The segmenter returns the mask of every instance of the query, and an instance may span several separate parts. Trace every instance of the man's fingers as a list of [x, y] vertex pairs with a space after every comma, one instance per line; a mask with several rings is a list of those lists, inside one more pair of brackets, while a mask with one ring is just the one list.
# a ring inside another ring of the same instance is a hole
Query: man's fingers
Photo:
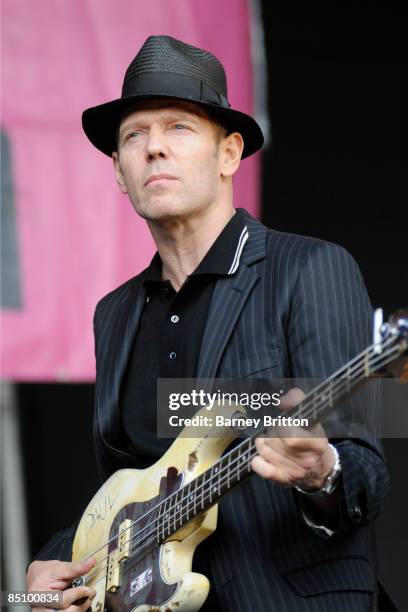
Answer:
[[324, 443], [320, 445], [316, 444], [314, 440], [306, 446], [303, 444], [303, 440], [299, 438], [299, 443], [297, 447], [288, 447], [286, 439], [274, 440], [259, 438], [255, 442], [258, 453], [264, 460], [290, 472], [299, 472], [299, 478], [303, 476], [302, 471], [313, 468], [316, 460], [316, 454], [321, 448], [323, 453], [325, 449]]
[[285, 486], [291, 486], [291, 483], [288, 482], [286, 471], [282, 468], [272, 464], [265, 460], [259, 455], [252, 459], [251, 463], [251, 467], [254, 472], [260, 476], [266, 479], [270, 479], [279, 484]]
[[305, 396], [305, 393], [299, 388], [293, 387], [286, 393], [281, 397], [279, 408], [283, 410], [288, 410], [300, 403]]
[[293, 486], [304, 479], [306, 472], [304, 468], [295, 464], [286, 465], [278, 464], [272, 464], [259, 455], [252, 459], [251, 467], [254, 472], [265, 479], [269, 479], [282, 486], [289, 487]]
[[86, 598], [88, 599], [82, 601], [82, 603], [78, 604], [74, 604], [70, 606], [66, 609], [66, 612], [87, 612], [91, 606], [92, 602], [92, 598]]
[[87, 573], [94, 567], [96, 563], [96, 559], [92, 557], [84, 561], [70, 562], [59, 562], [55, 569], [55, 578], [58, 580], [62, 580], [67, 581], [83, 575]]
[[28, 568], [26, 581], [28, 590], [31, 591], [51, 590], [63, 590], [70, 587], [73, 580], [80, 576], [89, 574], [96, 563], [96, 558], [88, 558], [87, 560], [75, 562], [64, 562], [56, 560], [44, 561], [33, 561]]
[[[95, 590], [85, 586], [81, 586], [68, 589], [63, 592], [63, 609], [67, 609], [78, 612], [80, 610], [86, 610], [90, 607], [90, 603], [96, 592]], [[77, 600], [79, 600], [85, 600], [82, 602]], [[74, 602], [78, 602], [77, 604]]]

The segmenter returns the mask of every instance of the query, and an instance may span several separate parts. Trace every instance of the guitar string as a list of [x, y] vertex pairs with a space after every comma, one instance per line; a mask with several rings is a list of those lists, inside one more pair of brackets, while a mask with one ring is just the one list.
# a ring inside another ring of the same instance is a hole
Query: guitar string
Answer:
[[[209, 481], [215, 477], [210, 477], [208, 482], [201, 485], [201, 501], [200, 496], [191, 503], [184, 504], [182, 499], [177, 505], [167, 509], [165, 516], [172, 514], [171, 518], [165, 521], [163, 519], [163, 515], [159, 515], [155, 520], [145, 526], [142, 531], [138, 532], [128, 539], [128, 543], [134, 539], [136, 540], [128, 552], [127, 560], [128, 560], [140, 553], [153, 544], [158, 544], [166, 538], [181, 528], [185, 519], [190, 520], [190, 511], [201, 505], [201, 508], [199, 513], [194, 514], [192, 518], [209, 507], [204, 506], [208, 500], [212, 503], [212, 496], [216, 494], [208, 488]], [[218, 482], [215, 486], [210, 488], [218, 489], [218, 495], [221, 496], [220, 490], [223, 485], [233, 479], [235, 475], [242, 474], [242, 478], [251, 472], [250, 461], [257, 454], [253, 439], [243, 441], [249, 445], [243, 454], [238, 454], [233, 461], [233, 463], [238, 463], [233, 470], [229, 469], [228, 473], [221, 476], [221, 472], [227, 470], [231, 467], [232, 462], [228, 465], [223, 467], [217, 475]], [[141, 538], [140, 535], [145, 529], [151, 527], [150, 531]], [[105, 578], [107, 574], [98, 575], [98, 580]], [[344, 385], [348, 384], [343, 378], [340, 382]], [[245, 465], [243, 467], [241, 460], [246, 459]], [[177, 511], [177, 506], [182, 506], [181, 511]], [[105, 568], [101, 567], [98, 573], [103, 572]], [[341, 395], [341, 391], [337, 388], [337, 395]], [[109, 558], [108, 554], [103, 560]], [[240, 447], [236, 447], [235, 452]], [[203, 488], [207, 484], [207, 489]], [[191, 496], [188, 494], [187, 499]], [[243, 473], [247, 470], [247, 474]]]
[[[176, 497], [180, 492], [182, 497], [183, 493], [182, 495], [182, 489], [180, 489], [176, 491], [170, 496], [158, 504], [144, 515], [135, 521], [127, 528], [120, 533], [124, 533], [127, 529], [129, 529], [142, 519], [150, 514], [161, 505], [170, 501], [172, 497]], [[160, 514], [159, 517], [156, 517], [155, 521], [147, 524], [143, 529], [139, 531], [131, 538], [128, 541], [137, 537], [144, 531], [150, 527], [155, 522], [160, 519]], [[231, 453], [236, 452], [239, 447], [237, 447], [231, 451], [223, 457], [223, 462], [226, 459], [228, 454]], [[176, 506], [176, 505], [172, 506], [169, 506], [168, 511], [168, 512], [172, 512]], [[378, 355], [376, 360], [377, 362], [381, 357], [383, 362], [384, 361], [383, 356], [384, 358], [384, 354], [382, 355]], [[339, 379], [338, 383], [343, 383], [344, 385], [344, 379]], [[204, 482], [200, 487], [202, 487], [209, 484]], [[110, 541], [114, 540], [117, 536], [113, 536]], [[241, 446], [247, 442], [245, 439], [244, 442], [239, 446]], [[179, 503], [183, 503], [183, 499], [181, 499]], [[105, 559], [106, 557], [100, 561], [97, 565]], [[96, 570], [96, 566], [92, 569]], [[111, 554], [116, 551], [111, 551], [113, 552], [108, 554]], [[198, 489], [198, 485], [197, 484], [196, 489]], [[390, 351], [388, 351], [389, 355]], [[398, 352], [398, 348], [397, 351], [395, 352]], [[177, 503], [177, 498], [176, 501]]]
[[[162, 500], [151, 509], [149, 510], [128, 527], [127, 530], [134, 526], [134, 524], [139, 521], [143, 519], [155, 510], [158, 506], [166, 501], [171, 497], [171, 495], [175, 495], [180, 491], [177, 490], [167, 498], [164, 500]], [[371, 346], [355, 357], [352, 361], [349, 362], [349, 366], [357, 359], [362, 356], [368, 354], [373, 347]], [[115, 539], [116, 536], [112, 536], [107, 542], [103, 544], [97, 549], [93, 552], [91, 556], [96, 554], [101, 549]], [[298, 406], [302, 405], [306, 406], [306, 401], [309, 395], [315, 394], [317, 387], [310, 393], [306, 396], [302, 402], [298, 404]], [[224, 455], [224, 459], [231, 452], [235, 449], [233, 449]], [[353, 367], [360, 367], [361, 364], [357, 364]], [[383, 344], [384, 348], [386, 347], [386, 344]], [[353, 369], [350, 369], [351, 373]], [[313, 397], [312, 400], [313, 402]]]
[[[383, 356], [385, 350], [391, 345], [395, 344], [396, 338], [395, 336], [391, 336], [386, 340], [380, 344], [373, 344], [364, 350], [344, 366], [340, 368], [327, 379], [323, 381], [311, 390], [299, 404], [299, 406], [306, 406], [308, 399], [312, 405], [313, 404], [314, 398], [325, 385], [329, 387], [334, 380], [339, 380], [345, 378], [353, 378], [349, 375], [357, 368], [360, 373], [361, 366], [370, 365], [375, 361], [376, 356], [381, 357]], [[371, 353], [370, 359], [374, 359], [371, 364], [366, 362], [365, 358]], [[382, 352], [377, 352], [379, 347]], [[375, 369], [378, 370], [379, 366]]]
[[[183, 505], [183, 513], [181, 514], [179, 519], [176, 519], [176, 523], [180, 518], [185, 519], [190, 520], [191, 505], [194, 509], [198, 502], [194, 501], [192, 503], [188, 502], [187, 506], [183, 503], [186, 499], [182, 499], [178, 501], [177, 505], [167, 509], [165, 515], [169, 514], [174, 510], [181, 505]], [[233, 461], [236, 462], [242, 460], [243, 457], [246, 458], [247, 452], [251, 453], [253, 449], [250, 446], [243, 454], [239, 454]], [[157, 524], [162, 518], [163, 520], [163, 515], [160, 515], [152, 522], [145, 526], [144, 530], [145, 529], [152, 525], [157, 526]], [[342, 395], [342, 389], [337, 389], [336, 396], [332, 396], [335, 401]], [[218, 474], [226, 470], [230, 467], [231, 463], [230, 464], [221, 468], [220, 472], [218, 472], [216, 478], [221, 479], [218, 478]], [[212, 475], [209, 479], [209, 481], [199, 486], [202, 488], [204, 484], [208, 486], [211, 478], [214, 480], [216, 476]], [[133, 537], [129, 538], [127, 542], [129, 542], [133, 539], [137, 538], [141, 532], [137, 532]], [[199, 488], [198, 485], [195, 490], [193, 494], [191, 492], [185, 497], [190, 498], [192, 494], [195, 495]], [[170, 519], [167, 521], [161, 521], [163, 522], [174, 523], [174, 519]], [[256, 449], [255, 452], [250, 456], [249, 461], [256, 455]], [[239, 470], [235, 470], [232, 474], [232, 478]], [[176, 528], [174, 530], [180, 529], [182, 527], [182, 523]], [[134, 548], [130, 552], [134, 551], [136, 552], [140, 552]], [[201, 495], [202, 500], [203, 498], [204, 490]], [[135, 542], [134, 547], [139, 543]], [[246, 439], [244, 442], [245, 443], [249, 442]], [[218, 487], [221, 485], [218, 481]], [[240, 447], [236, 447], [235, 451]], [[177, 515], [177, 511], [173, 514]], [[170, 534], [168, 532], [167, 538]], [[182, 488], [178, 491], [181, 492]], [[227, 478], [230, 476], [227, 474]], [[164, 528], [163, 531], [167, 531]], [[203, 511], [203, 508], [200, 509]], [[192, 518], [194, 518], [194, 514]], [[249, 440], [252, 441], [252, 439]], [[197, 504], [200, 505], [200, 503]], [[143, 540], [140, 541], [143, 542]]]
[[[154, 520], [150, 522], [146, 525], [139, 531], [129, 538], [122, 546], [126, 544], [139, 537], [146, 529], [151, 528], [149, 532], [145, 534], [144, 539], [141, 539], [134, 543], [131, 552], [135, 554], [140, 550], [135, 548], [138, 544], [143, 543], [149, 538], [153, 535], [153, 540], [148, 542], [149, 544], [156, 540], [156, 529], [157, 525], [161, 519], [163, 519], [164, 514], [159, 514]], [[208, 490], [209, 489], [205, 488], [209, 481], [205, 482], [205, 480], [202, 485], [196, 486], [194, 493], [195, 495], [199, 489], [201, 492], [201, 500], [198, 504], [203, 503], [204, 498], [204, 494], [208, 494]], [[236, 463], [241, 459], [248, 453], [249, 449], [244, 452], [231, 461], [228, 467]], [[119, 547], [117, 547], [100, 560], [97, 564], [98, 565], [107, 559], [112, 554], [116, 553]], [[235, 466], [232, 472], [226, 475], [227, 479], [232, 477], [239, 471], [239, 467], [243, 464], [238, 465], [240, 466]], [[90, 573], [85, 575], [88, 582], [91, 578], [95, 578], [95, 572], [96, 566], [90, 571]], [[168, 508], [165, 514], [171, 513], [178, 505], [173, 506]], [[106, 568], [100, 567], [96, 574], [100, 571]], [[249, 440], [245, 440], [246, 443], [254, 441], [251, 439]], [[184, 487], [176, 492], [177, 493], [181, 493]], [[228, 468], [221, 468], [220, 473]], [[136, 524], [141, 519], [137, 519], [133, 524]], [[204, 473], [194, 479], [198, 480]], [[170, 495], [167, 499], [162, 502], [169, 500], [171, 496]], [[115, 537], [111, 539], [116, 539], [118, 536], [113, 536]], [[193, 479], [189, 484], [194, 483]], [[237, 448], [233, 450], [236, 450], [240, 447], [235, 447]], [[186, 489], [189, 485], [185, 485]], [[196, 497], [200, 498], [200, 494]], [[181, 499], [180, 504], [183, 503]], [[196, 507], [197, 506], [197, 502], [195, 502]], [[122, 533], [126, 532], [124, 530]]]
[[[201, 495], [201, 501], [194, 500], [193, 503], [183, 504], [183, 498], [177, 505], [167, 509], [166, 514], [171, 514], [174, 509], [178, 506], [182, 506], [182, 510], [174, 513], [174, 515], [168, 521], [163, 521], [163, 515], [159, 515], [155, 520], [146, 525], [143, 529], [127, 540], [127, 544], [134, 539], [138, 538], [143, 531], [148, 528], [154, 526], [142, 539], [135, 541], [132, 547], [128, 552], [127, 559], [130, 559], [144, 550], [154, 543], [160, 543], [157, 539], [157, 527], [160, 522], [164, 526], [159, 530], [163, 532], [163, 537], [168, 537], [182, 527], [185, 519], [190, 520], [190, 511], [198, 506], [202, 506], [200, 512], [194, 514], [192, 518], [206, 509], [205, 504], [209, 497], [211, 505], [213, 493], [208, 489], [208, 482], [199, 486], [202, 490]], [[245, 466], [241, 463], [235, 467], [222, 477], [217, 474], [218, 482], [214, 488], [218, 490], [218, 494], [221, 495], [220, 488], [237, 474], [241, 471], [242, 477], [247, 476], [242, 472], [247, 470], [249, 475], [251, 469], [249, 463], [252, 458], [257, 455], [256, 448], [252, 443], [253, 439], [243, 441], [251, 444], [243, 454], [239, 454], [228, 466], [222, 467], [219, 473], [231, 467], [231, 464], [247, 459]], [[93, 578], [99, 580], [107, 576], [106, 572], [105, 574], [97, 577], [94, 575], [89, 574], [88, 579]], [[118, 549], [115, 549], [100, 561], [105, 560]], [[97, 575], [106, 568], [100, 567]], [[207, 484], [207, 489], [202, 488]], [[166, 528], [165, 522], [169, 523]], [[181, 523], [177, 527], [177, 522]], [[214, 476], [211, 477], [214, 481]]]
[[[353, 372], [353, 376], [337, 379], [338, 383], [337, 386], [342, 385], [348, 387], [350, 379], [352, 383], [366, 380], [370, 377], [364, 375], [360, 377], [360, 374], [365, 374], [367, 365], [370, 369], [372, 365], [376, 366], [371, 373], [377, 371], [395, 359], [401, 352], [399, 345], [397, 346], [393, 346], [387, 350], [384, 354], [378, 355], [374, 354], [371, 358], [371, 362], [361, 364], [361, 367]], [[304, 405], [305, 409], [304, 414], [309, 417], [313, 417], [316, 409], [316, 394], [314, 390], [311, 393], [312, 397], [310, 399], [309, 406]], [[302, 407], [305, 402], [300, 402], [299, 406]], [[333, 385], [332, 390], [336, 389], [336, 385]], [[301, 416], [304, 416], [302, 412]]]
[[[139, 532], [131, 537], [127, 542], [129, 542], [138, 537], [142, 531], [151, 526], [151, 530], [146, 534], [145, 534], [144, 538], [135, 542], [129, 552], [127, 559], [129, 559], [147, 548], [152, 544], [157, 542], [157, 523], [164, 517], [161, 515], [147, 525]], [[91, 579], [98, 581], [103, 578], [107, 577], [107, 572], [105, 567], [99, 567], [98, 571], [93, 573], [94, 567], [89, 574], [84, 576], [87, 583]], [[239, 473], [242, 463], [234, 467], [232, 471], [230, 470], [228, 474], [222, 476], [222, 478], [219, 478], [220, 482], [218, 485], [218, 487], [222, 486], [221, 481], [228, 480], [232, 479], [235, 475]], [[205, 503], [206, 499], [205, 495], [209, 496], [208, 489], [202, 488], [201, 501], [195, 503], [195, 506]], [[109, 558], [109, 556], [115, 553], [119, 549], [117, 548], [110, 553], [101, 559], [98, 564]], [[176, 522], [184, 519], [184, 513], [182, 512]], [[248, 474], [251, 472], [249, 464], [246, 464], [245, 470], [248, 470]], [[248, 448], [244, 453], [246, 456], [249, 452], [253, 452], [251, 448]], [[242, 456], [234, 459], [233, 462], [236, 463], [242, 458]], [[254, 446], [254, 451], [252, 457], [256, 455], [256, 451]], [[104, 574], [98, 575], [102, 572], [106, 572]], [[201, 513], [204, 510], [201, 510], [197, 515]], [[177, 529], [181, 529], [178, 526]], [[245, 475], [243, 473], [243, 478]], [[194, 501], [193, 504], [194, 507]]]
[[[297, 405], [301, 405], [306, 406], [307, 401], [310, 396], [314, 396], [319, 388], [343, 370], [347, 371], [348, 373], [352, 373], [355, 368], [360, 368], [362, 364], [358, 363], [351, 367], [351, 364], [357, 360], [362, 361], [362, 358], [367, 356], [373, 349], [374, 345], [372, 345], [364, 350], [349, 362], [348, 366], [341, 368], [331, 376], [328, 380], [323, 382], [313, 389], [310, 393], [306, 395], [302, 402]], [[159, 506], [173, 496], [177, 494], [180, 490], [177, 490], [167, 498], [161, 501], [139, 518], [133, 523], [126, 528], [129, 529], [133, 527], [135, 523], [143, 519], [153, 512]], [[103, 544], [90, 555], [88, 556], [93, 556], [103, 548], [114, 540], [116, 536], [112, 536], [108, 541]], [[387, 345], [395, 341], [395, 338], [390, 338], [382, 344], [383, 349], [387, 348]], [[234, 451], [233, 449], [225, 454], [223, 458], [227, 458], [228, 454]], [[381, 357], [385, 354], [383, 353], [378, 356]], [[311, 399], [311, 403], [313, 403], [313, 397]]]
[[[182, 489], [179, 489], [165, 499], [160, 502], [154, 507], [136, 520], [124, 530], [120, 533], [122, 534], [151, 513], [162, 505], [170, 501], [179, 494], [183, 495], [182, 490], [192, 484], [190, 482], [189, 485], [185, 485]], [[154, 525], [163, 517], [159, 513], [159, 516], [145, 526], [142, 530], [138, 531], [135, 535], [128, 539], [124, 545], [141, 535], [145, 530]], [[385, 362], [387, 357], [393, 352], [398, 353], [399, 351], [397, 346], [396, 349], [380, 354], [376, 354], [374, 359], [371, 360], [372, 363], [380, 361]], [[221, 458], [223, 463], [228, 456], [228, 455], [238, 451], [248, 440], [244, 440], [239, 446], [234, 448]], [[175, 500], [176, 504], [167, 508], [166, 514], [170, 513], [175, 509], [177, 505], [183, 504], [183, 499], [179, 500]], [[338, 388], [333, 387], [331, 396], [334, 401], [336, 400], [341, 392]], [[337, 379], [337, 387], [350, 385], [346, 379]], [[115, 534], [105, 545], [102, 545], [99, 549], [89, 556], [93, 556], [97, 552], [103, 548], [117, 537]], [[194, 494], [196, 494], [198, 490], [209, 484], [205, 480], [202, 484], [196, 487]], [[355, 370], [354, 374], [357, 375], [365, 370], [364, 366], [367, 365], [363, 363], [359, 370]], [[114, 553], [117, 549], [114, 549], [111, 553], [99, 561], [97, 565], [101, 563], [110, 555]], [[92, 571], [96, 569], [95, 565], [88, 576], [88, 580], [93, 578]], [[228, 468], [228, 466], [221, 468], [220, 472]], [[314, 415], [315, 411], [313, 408], [310, 413]], [[334, 390], [337, 394], [336, 398], [333, 394]], [[232, 461], [235, 462], [240, 458], [238, 457]], [[215, 467], [213, 466], [207, 471], [210, 471]], [[187, 517], [189, 514], [189, 509], [187, 512]], [[315, 395], [315, 389], [312, 393]], [[196, 478], [200, 478], [201, 475]], [[368, 352], [368, 350], [363, 352]]]
[[[145, 518], [155, 510], [165, 503], [171, 502], [172, 498], [177, 496], [178, 494], [182, 493], [182, 489], [179, 489], [165, 499], [160, 502], [154, 507], [149, 511], [145, 513], [142, 517], [140, 517], [130, 525], [124, 530], [123, 530], [122, 534], [144, 518]], [[222, 460], [225, 461], [229, 454], [237, 451], [241, 446], [247, 442], [245, 439], [239, 446], [233, 449], [223, 456]], [[130, 540], [136, 537], [151, 526], [152, 523], [148, 523], [144, 528], [136, 533], [133, 537], [128, 540]], [[381, 355], [377, 355], [375, 360], [371, 361], [385, 361], [383, 358], [388, 356], [384, 353]], [[168, 512], [172, 512], [176, 506], [176, 505], [168, 507]], [[338, 379], [338, 383], [344, 385], [344, 379]], [[108, 543], [113, 540], [118, 536], [113, 536]], [[209, 484], [204, 482], [200, 487], [202, 487]], [[160, 518], [160, 514], [155, 520], [155, 523]], [[105, 546], [103, 544], [98, 550], [99, 550]], [[100, 561], [97, 565], [105, 559], [106, 557]], [[96, 566], [92, 569], [96, 570]], [[388, 354], [391, 352], [388, 350]], [[198, 490], [198, 484], [196, 488]], [[177, 498], [176, 500], [177, 504], [178, 502]], [[110, 554], [116, 551], [112, 551]], [[207, 471], [209, 471], [213, 468], [209, 468], [211, 469]], [[181, 504], [183, 501], [181, 499]], [[364, 371], [364, 369], [362, 370], [359, 371]]]

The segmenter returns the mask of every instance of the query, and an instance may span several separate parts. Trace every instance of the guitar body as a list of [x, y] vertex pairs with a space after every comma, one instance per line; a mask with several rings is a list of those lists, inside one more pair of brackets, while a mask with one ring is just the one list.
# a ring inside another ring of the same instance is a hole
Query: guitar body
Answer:
[[[98, 592], [91, 603], [93, 612], [113, 611], [166, 612], [176, 610], [180, 612], [196, 612], [203, 604], [209, 592], [209, 581], [205, 576], [191, 571], [195, 547], [215, 530], [217, 521], [217, 505], [196, 516], [160, 544], [151, 533], [150, 523], [157, 517], [156, 506], [170, 495], [193, 480], [217, 462], [224, 451], [236, 436], [232, 431], [224, 432], [225, 436], [196, 438], [186, 437], [186, 428], [159, 461], [145, 470], [121, 469], [111, 476], [96, 494], [86, 509], [77, 530], [73, 546], [72, 560], [82, 560], [92, 555], [97, 559], [97, 566], [87, 575], [86, 584]], [[137, 521], [136, 526], [130, 526]]]

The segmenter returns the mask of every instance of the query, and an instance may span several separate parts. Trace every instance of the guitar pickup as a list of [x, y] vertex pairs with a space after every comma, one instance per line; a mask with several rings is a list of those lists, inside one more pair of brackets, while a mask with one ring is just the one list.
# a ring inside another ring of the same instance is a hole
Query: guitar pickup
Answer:
[[131, 536], [131, 531], [130, 527], [132, 522], [131, 519], [125, 519], [119, 526], [118, 546], [117, 555], [117, 562], [119, 563], [128, 557], [130, 552]]
[[120, 566], [117, 560], [117, 550], [115, 550], [109, 555], [108, 559], [107, 574], [107, 579], [106, 590], [110, 592], [116, 592], [120, 587]]
[[107, 577], [107, 581], [106, 590], [110, 592], [116, 592], [120, 587], [121, 569], [120, 564], [129, 557], [131, 547], [130, 542], [131, 532], [130, 527], [132, 523], [131, 519], [126, 519], [119, 525], [118, 543], [117, 548], [110, 553], [108, 558]]

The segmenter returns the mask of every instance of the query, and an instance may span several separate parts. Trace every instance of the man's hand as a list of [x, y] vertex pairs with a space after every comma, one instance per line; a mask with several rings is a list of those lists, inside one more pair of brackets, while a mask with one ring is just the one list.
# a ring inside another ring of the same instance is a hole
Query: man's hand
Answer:
[[[85, 586], [71, 588], [71, 584], [74, 579], [87, 573], [96, 565], [96, 559], [92, 557], [83, 562], [63, 562], [55, 560], [51, 561], [35, 561], [31, 563], [28, 569], [26, 578], [28, 591], [40, 591], [63, 590], [63, 604], [62, 608], [71, 612], [84, 612], [90, 607], [92, 598], [96, 595], [95, 590]], [[36, 612], [44, 611], [50, 609], [35, 607]], [[78, 604], [74, 604], [78, 600], [82, 601]]]
[[[335, 458], [324, 431], [320, 425], [316, 425], [308, 431], [297, 427], [281, 427], [274, 432], [274, 437], [256, 439], [256, 447], [259, 454], [252, 461], [251, 466], [254, 472], [283, 486], [299, 486], [305, 489], [317, 489], [321, 487], [334, 464]], [[304, 397], [303, 390], [296, 388], [292, 388], [282, 397], [280, 406], [283, 410], [287, 410], [297, 405]]]

